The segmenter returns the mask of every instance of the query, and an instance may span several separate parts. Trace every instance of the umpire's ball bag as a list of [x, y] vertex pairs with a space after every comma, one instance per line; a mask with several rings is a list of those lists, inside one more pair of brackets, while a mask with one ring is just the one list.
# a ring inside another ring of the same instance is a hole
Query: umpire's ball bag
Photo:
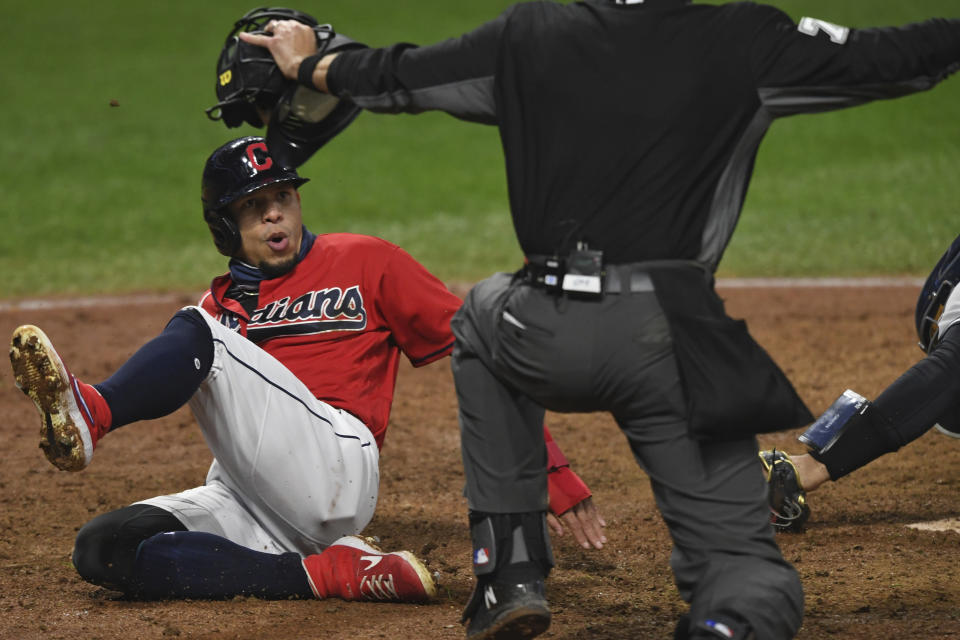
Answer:
[[674, 350], [686, 396], [690, 435], [698, 440], [722, 440], [737, 439], [756, 434], [796, 428], [812, 422], [814, 418], [781, 369], [749, 333], [745, 322], [727, 317], [722, 300], [715, 293], [713, 275], [696, 263], [651, 268], [650, 272], [659, 301], [668, 319], [674, 344]]

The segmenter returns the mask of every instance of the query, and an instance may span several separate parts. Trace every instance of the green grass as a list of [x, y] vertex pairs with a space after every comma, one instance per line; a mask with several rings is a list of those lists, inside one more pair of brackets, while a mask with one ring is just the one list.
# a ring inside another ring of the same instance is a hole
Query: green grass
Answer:
[[[200, 289], [226, 264], [213, 248], [199, 213], [199, 175], [208, 152], [230, 138], [255, 132], [248, 128], [229, 130], [206, 119], [202, 110], [213, 102], [214, 64], [228, 26], [254, 3], [224, 0], [218, 2], [113, 0], [80, 3], [34, 0], [5, 13], [17, 23], [3, 38], [4, 93], [0, 100], [2, 118], [0, 192], [3, 196], [0, 268], [7, 285], [0, 297], [123, 291]], [[763, 145], [741, 223], [721, 267], [721, 275], [924, 274], [956, 233], [960, 130], [956, 123], [960, 84], [956, 78], [925, 94], [836, 113], [791, 118], [776, 122]], [[470, 280], [517, 265], [519, 254], [508, 215], [502, 159], [496, 129], [462, 123], [442, 114], [391, 117], [366, 114], [301, 169], [313, 181], [303, 188], [305, 220], [313, 231], [352, 231], [379, 235], [402, 245], [445, 280]], [[472, 0], [468, 2], [330, 0], [304, 8], [356, 39], [378, 46], [400, 40], [428, 43], [467, 30], [511, 4], [502, 0]], [[956, 12], [956, 0], [916, 0], [911, 3], [874, 0], [796, 0], [777, 3], [795, 18], [807, 15], [855, 26], [901, 23]]]

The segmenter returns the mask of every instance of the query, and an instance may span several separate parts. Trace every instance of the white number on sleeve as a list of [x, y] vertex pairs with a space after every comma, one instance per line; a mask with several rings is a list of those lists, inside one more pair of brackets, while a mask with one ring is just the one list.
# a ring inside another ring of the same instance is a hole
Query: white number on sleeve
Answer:
[[815, 36], [822, 31], [828, 35], [833, 43], [840, 44], [844, 44], [847, 40], [850, 30], [849, 28], [818, 19], [807, 17], [803, 17], [798, 25], [798, 31], [810, 36]]

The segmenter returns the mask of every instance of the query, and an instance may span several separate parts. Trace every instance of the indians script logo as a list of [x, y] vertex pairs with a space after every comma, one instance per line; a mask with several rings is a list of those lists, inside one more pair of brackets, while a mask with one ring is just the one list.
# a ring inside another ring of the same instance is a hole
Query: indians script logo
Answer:
[[294, 299], [287, 297], [272, 302], [254, 311], [247, 329], [247, 337], [257, 343], [279, 336], [304, 335], [335, 331], [363, 331], [366, 327], [367, 314], [359, 287], [355, 285], [343, 290], [337, 287], [308, 292]]

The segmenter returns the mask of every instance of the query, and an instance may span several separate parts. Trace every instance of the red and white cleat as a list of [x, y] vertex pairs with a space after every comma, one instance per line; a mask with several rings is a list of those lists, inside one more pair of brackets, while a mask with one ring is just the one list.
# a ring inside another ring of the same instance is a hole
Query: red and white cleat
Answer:
[[69, 372], [44, 332], [32, 325], [22, 325], [13, 332], [9, 354], [13, 369], [16, 386], [32, 399], [41, 415], [42, 421], [40, 447], [53, 465], [65, 471], [80, 471], [89, 464], [96, 442], [108, 430], [97, 426], [84, 394], [98, 394], [94, 388], [80, 382]]
[[314, 594], [319, 598], [337, 597], [347, 600], [383, 601], [415, 603], [427, 601], [436, 596], [436, 586], [427, 568], [409, 551], [390, 552], [386, 553], [359, 536], [346, 536], [337, 540], [321, 553], [308, 556], [302, 561]]

